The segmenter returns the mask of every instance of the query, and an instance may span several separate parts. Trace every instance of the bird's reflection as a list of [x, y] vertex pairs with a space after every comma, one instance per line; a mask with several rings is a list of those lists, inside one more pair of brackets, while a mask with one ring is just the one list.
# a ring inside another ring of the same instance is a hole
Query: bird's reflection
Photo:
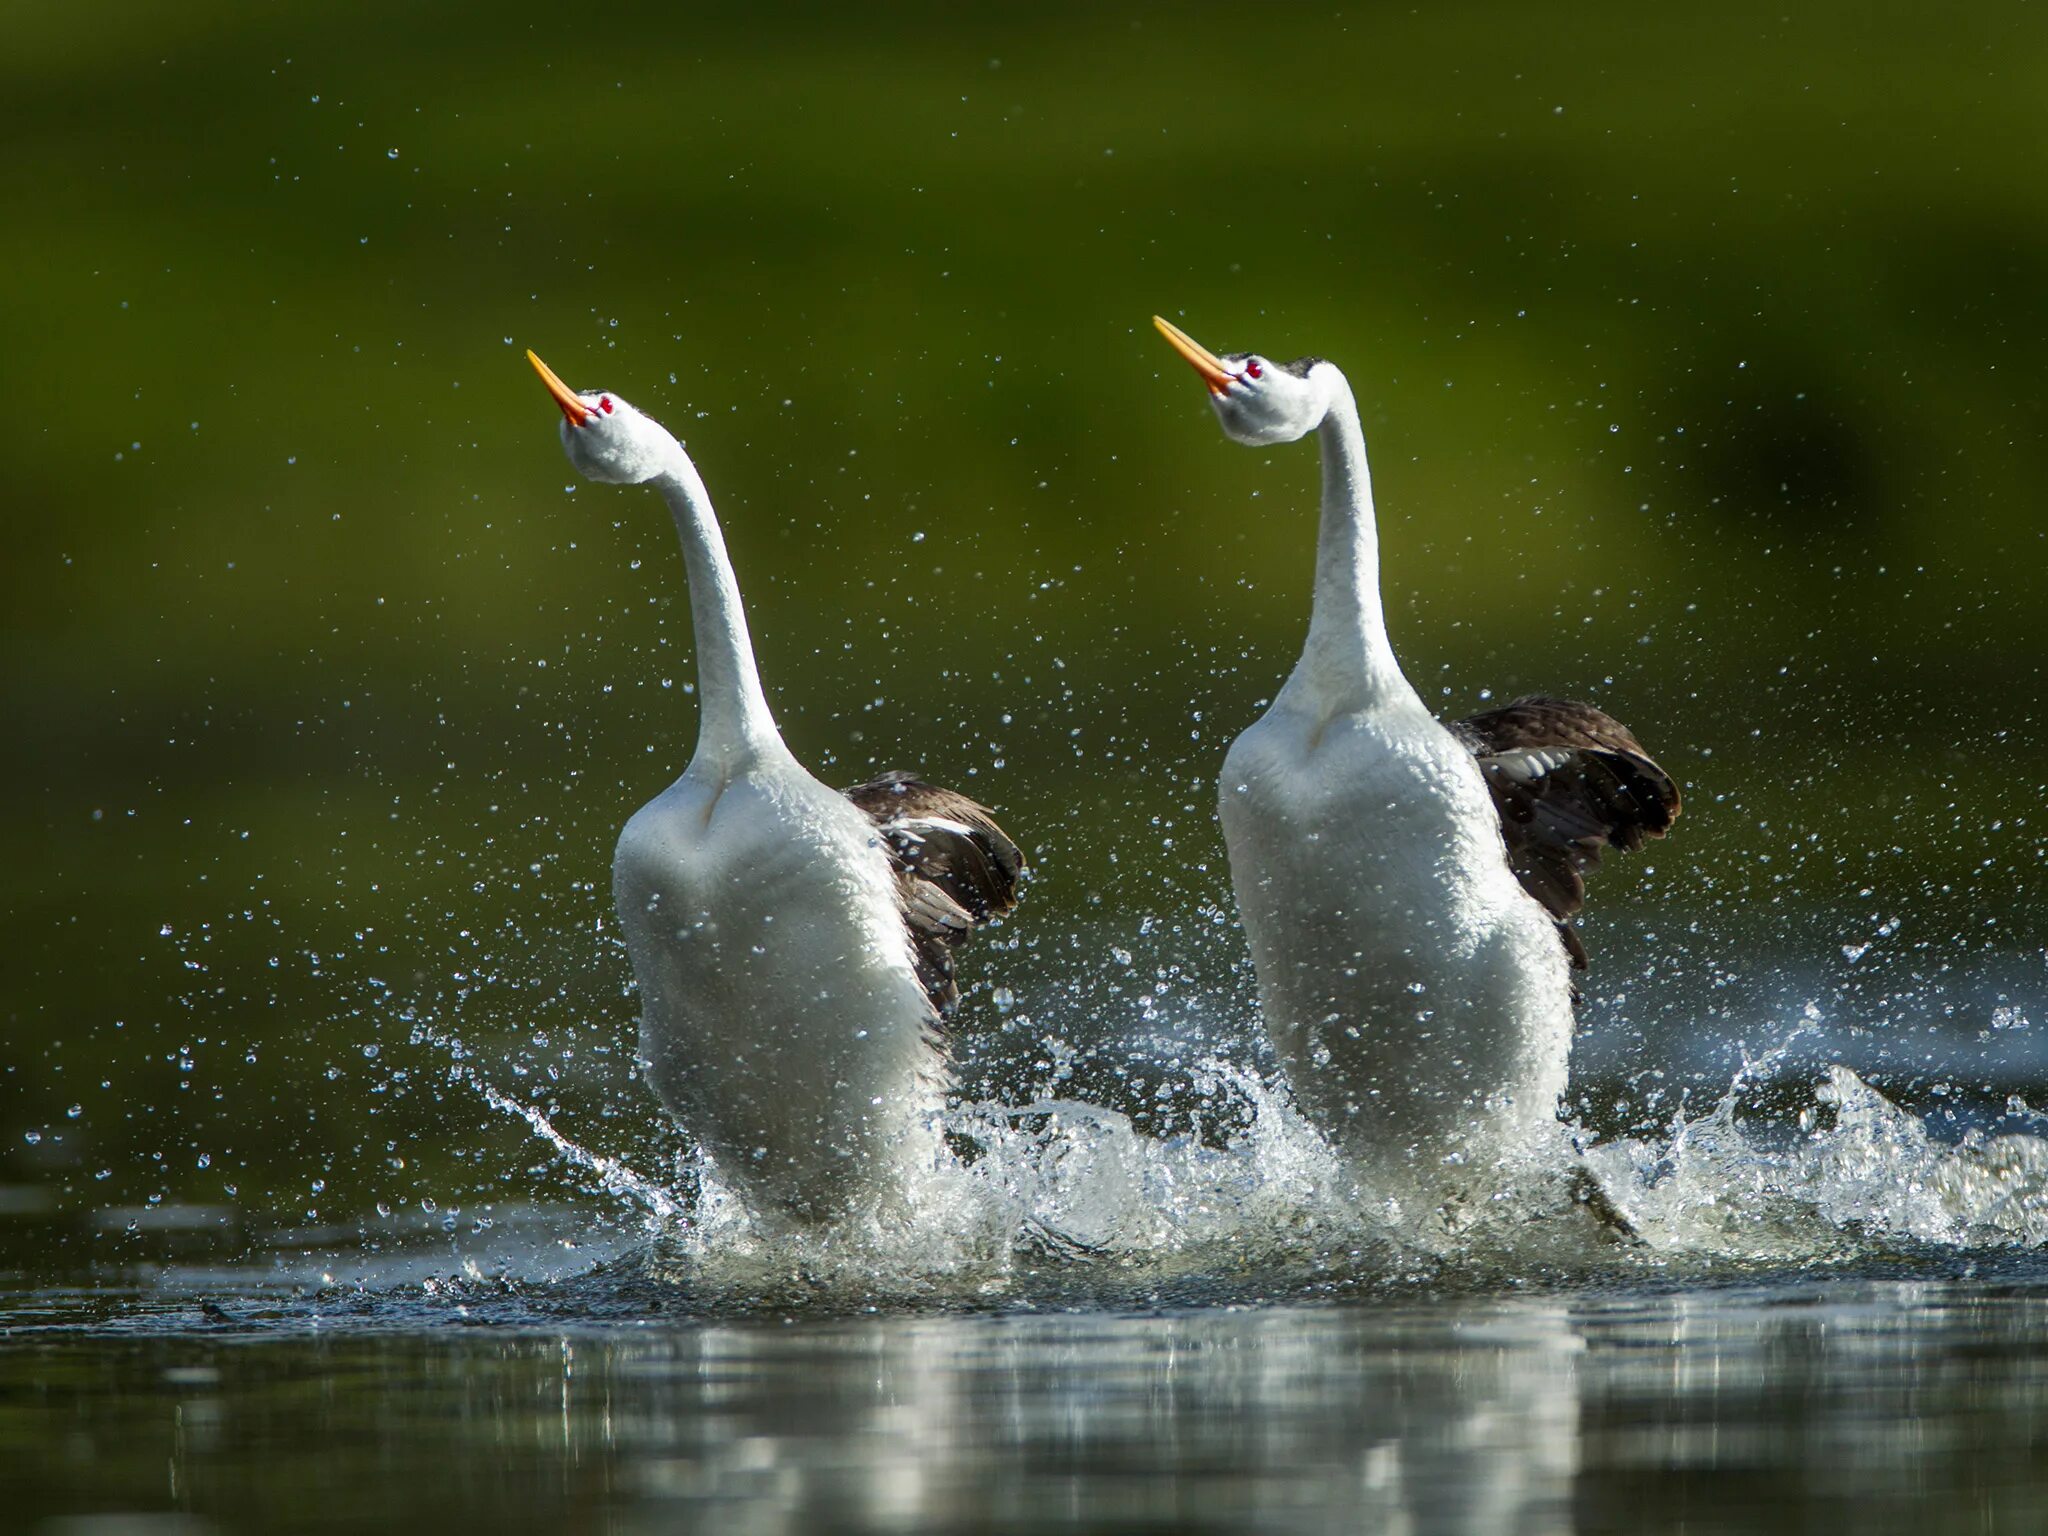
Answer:
[[1233, 1524], [1312, 1529], [1335, 1514], [1371, 1529], [1540, 1532], [1569, 1530], [1582, 1344], [1562, 1304], [1481, 1309], [1462, 1319], [1378, 1313], [1367, 1328], [1349, 1311], [1252, 1311], [1149, 1318], [936, 1319], [821, 1327], [714, 1326], [643, 1343], [606, 1345], [579, 1369], [568, 1415], [582, 1437], [602, 1428], [625, 1497], [718, 1509], [721, 1529], [740, 1531], [941, 1527], [988, 1520], [1008, 1528]]
[[1352, 1300], [1342, 1304], [1022, 1314], [672, 1321], [636, 1312], [583, 1313], [551, 1333], [537, 1312], [429, 1329], [294, 1329], [248, 1320], [226, 1337], [142, 1331], [123, 1347], [43, 1329], [37, 1341], [0, 1353], [0, 1479], [35, 1469], [9, 1530], [86, 1510], [178, 1508], [250, 1530], [302, 1523], [306, 1456], [322, 1458], [324, 1515], [379, 1529], [401, 1489], [407, 1528], [467, 1528], [481, 1509], [551, 1528], [736, 1532], [1006, 1530], [1543, 1533], [1591, 1530], [2044, 1529], [2037, 1428], [2048, 1416], [2048, 1301], [2032, 1269], [2009, 1281], [1834, 1280], [1682, 1292]]

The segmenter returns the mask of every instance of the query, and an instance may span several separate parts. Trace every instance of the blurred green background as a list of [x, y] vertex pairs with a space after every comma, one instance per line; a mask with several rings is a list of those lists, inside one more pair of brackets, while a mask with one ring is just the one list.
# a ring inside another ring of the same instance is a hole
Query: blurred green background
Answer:
[[1, 464], [0, 1173], [25, 1214], [220, 1201], [274, 1226], [548, 1187], [547, 1157], [464, 1073], [560, 1114], [583, 1140], [657, 1161], [674, 1147], [629, 1071], [633, 1005], [606, 915], [614, 829], [685, 761], [694, 730], [687, 604], [668, 520], [652, 495], [572, 483], [526, 345], [576, 384], [620, 390], [687, 439], [723, 514], [778, 716], [799, 755], [836, 783], [907, 765], [989, 799], [1039, 862], [1025, 911], [973, 965], [983, 1026], [1000, 982], [1068, 1032], [1161, 1014], [1162, 997], [1242, 998], [1209, 787], [1223, 747], [1290, 666], [1305, 623], [1317, 481], [1312, 451], [1235, 448], [1147, 321], [1161, 311], [1216, 348], [1327, 355], [1346, 369], [1368, 418], [1396, 643], [1415, 682], [1453, 713], [1536, 687], [1591, 697], [1625, 718], [1689, 789], [1679, 835], [1596, 889], [1594, 1017], [1621, 1022], [1684, 952], [1692, 998], [1784, 954], [1887, 945], [1914, 978], [1992, 964], [2040, 978], [2048, 546], [2048, 16], [2030, 6], [1777, 8], [1116, 6], [902, 7], [223, 6], [175, 7], [0, 7], [0, 327], [11, 450]]

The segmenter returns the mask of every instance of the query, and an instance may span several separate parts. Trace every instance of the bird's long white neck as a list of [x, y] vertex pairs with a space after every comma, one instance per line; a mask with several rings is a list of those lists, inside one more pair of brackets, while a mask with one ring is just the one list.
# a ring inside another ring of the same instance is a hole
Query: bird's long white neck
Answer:
[[678, 446], [668, 467], [654, 481], [673, 513], [687, 570], [698, 668], [699, 736], [692, 769], [702, 765], [730, 771], [768, 752], [784, 749], [763, 691], [735, 575], [704, 483], [687, 455]]
[[1364, 440], [1354, 397], [1342, 374], [1329, 367], [1333, 376], [1330, 404], [1319, 428], [1323, 483], [1313, 607], [1307, 644], [1287, 687], [1304, 689], [1325, 717], [1348, 710], [1376, 710], [1419, 699], [1401, 671], [1387, 634], [1381, 593], [1376, 521]]

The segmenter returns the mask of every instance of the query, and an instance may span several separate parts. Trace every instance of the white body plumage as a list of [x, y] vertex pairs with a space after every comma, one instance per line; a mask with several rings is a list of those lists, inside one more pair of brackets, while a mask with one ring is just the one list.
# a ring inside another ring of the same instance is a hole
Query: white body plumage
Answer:
[[761, 1204], [803, 1214], [843, 1211], [895, 1175], [929, 1162], [936, 1145], [934, 1118], [944, 1084], [944, 1059], [935, 1046], [936, 1015], [916, 977], [890, 866], [871, 820], [781, 752], [736, 768], [700, 761], [631, 818], [617, 842], [613, 891], [641, 996], [640, 1050], [649, 1083], [720, 1168]]
[[1232, 744], [1220, 780], [1220, 810], [1238, 908], [1252, 952], [1263, 1019], [1301, 1108], [1377, 1187], [1390, 1194], [1471, 1185], [1473, 1172], [1554, 1144], [1573, 1021], [1567, 959], [1550, 918], [1522, 889], [1507, 864], [1492, 803], [1473, 758], [1421, 707], [1325, 714], [1291, 684], [1267, 713]]

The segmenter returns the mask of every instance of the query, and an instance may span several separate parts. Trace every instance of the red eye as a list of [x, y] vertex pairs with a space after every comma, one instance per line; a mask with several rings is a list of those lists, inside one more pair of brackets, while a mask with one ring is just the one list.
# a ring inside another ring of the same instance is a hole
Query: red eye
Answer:
[[608, 395], [600, 398], [600, 409], [605, 413], [610, 415], [613, 411], [613, 405]]
[[1257, 380], [1262, 377], [1263, 371], [1261, 364], [1256, 360], [1251, 360], [1246, 363], [1245, 373], [1250, 379]]

